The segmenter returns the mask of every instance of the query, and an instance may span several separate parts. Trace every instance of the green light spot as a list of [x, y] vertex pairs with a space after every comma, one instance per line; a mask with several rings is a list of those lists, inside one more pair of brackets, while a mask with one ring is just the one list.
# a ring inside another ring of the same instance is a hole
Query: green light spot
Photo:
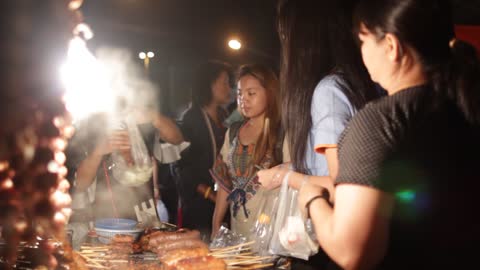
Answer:
[[414, 191], [410, 190], [401, 190], [403, 191], [396, 192], [395, 195], [397, 199], [403, 202], [412, 202], [415, 198], [416, 194]]

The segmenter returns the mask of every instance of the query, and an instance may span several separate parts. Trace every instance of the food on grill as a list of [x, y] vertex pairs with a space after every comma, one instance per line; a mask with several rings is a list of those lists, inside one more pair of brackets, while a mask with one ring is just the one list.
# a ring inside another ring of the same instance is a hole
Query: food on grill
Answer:
[[[189, 269], [222, 270], [226, 269], [226, 265], [223, 260], [209, 255], [208, 245], [201, 241], [199, 231], [182, 230], [172, 232], [157, 231], [153, 232], [147, 230], [138, 242], [134, 242], [132, 237], [128, 235], [115, 235], [111, 240], [110, 244], [102, 246], [92, 245], [84, 245], [80, 253], [81, 259], [85, 259], [87, 266], [94, 269], [137, 270], [172, 270]], [[147, 246], [151, 252], [145, 252], [141, 246]], [[139, 253], [132, 253], [133, 250]], [[149, 246], [150, 243], [155, 246]]]
[[111, 244], [109, 245], [110, 249], [110, 253], [113, 255], [121, 257], [125, 257], [133, 253], [133, 251], [131, 243], [119, 243], [117, 244]]
[[80, 256], [77, 252], [71, 251], [71, 261], [68, 268], [66, 269], [79, 270], [86, 270], [90, 269], [86, 266], [86, 260]]
[[149, 245], [151, 250], [155, 250], [156, 246], [157, 247], [164, 242], [173, 241], [181, 241], [189, 239], [200, 239], [200, 235], [199, 231], [193, 230], [177, 230], [179, 231], [171, 232], [163, 232], [161, 231], [152, 233], [149, 238]]
[[176, 241], [172, 241], [164, 242], [158, 245], [156, 251], [159, 256], [160, 257], [167, 253], [169, 251], [179, 249], [199, 248], [203, 248], [208, 249], [208, 246], [202, 241], [198, 239], [185, 239], [187, 240]]
[[181, 249], [177, 249], [169, 251], [168, 251], [161, 256], [159, 258], [162, 263], [169, 267], [173, 266], [179, 261], [184, 259], [191, 258], [208, 255], [208, 249], [203, 247], [197, 247], [199, 248]]
[[216, 258], [212, 256], [200, 256], [202, 257], [197, 257], [184, 259], [179, 261], [173, 266], [166, 269], [173, 270], [226, 270], [226, 265], [224, 261], [220, 259]]
[[150, 251], [155, 251], [158, 244], [162, 242], [166, 239], [169, 240], [195, 238], [200, 238], [200, 234], [196, 231], [191, 231], [183, 229], [176, 231], [153, 231], [147, 228], [144, 233], [137, 242], [133, 243], [133, 248], [135, 252]]
[[[175, 241], [182, 241], [190, 239], [200, 239], [200, 232], [193, 230], [194, 231], [182, 229], [174, 232], [169, 232], [159, 231], [152, 233], [146, 238], [141, 239], [140, 241], [145, 250], [156, 251], [158, 246], [166, 242]], [[148, 244], [146, 244], [147, 242], [148, 240]]]
[[157, 263], [140, 263], [142, 264], [134, 263], [130, 263], [130, 264], [122, 266], [120, 266], [114, 270], [165, 270], [165, 268], [161, 265]]
[[129, 235], [120, 234], [116, 234], [111, 240], [111, 243], [128, 243], [130, 244], [134, 242], [134, 240], [133, 236]]

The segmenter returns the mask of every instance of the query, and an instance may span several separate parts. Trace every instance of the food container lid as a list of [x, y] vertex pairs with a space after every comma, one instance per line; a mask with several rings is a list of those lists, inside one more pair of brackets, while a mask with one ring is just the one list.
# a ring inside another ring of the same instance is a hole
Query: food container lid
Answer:
[[95, 227], [98, 228], [103, 229], [124, 230], [131, 230], [135, 228], [137, 224], [137, 221], [129, 219], [115, 218], [109, 218], [107, 219], [100, 219], [95, 221]]

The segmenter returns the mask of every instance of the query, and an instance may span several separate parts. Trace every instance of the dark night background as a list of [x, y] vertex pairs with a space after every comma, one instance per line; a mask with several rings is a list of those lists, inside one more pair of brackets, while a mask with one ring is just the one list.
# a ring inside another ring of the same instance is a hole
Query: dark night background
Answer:
[[[224, 61], [236, 66], [246, 63], [258, 62], [268, 65], [278, 71], [279, 59], [279, 44], [275, 27], [276, 0], [127, 0], [85, 0], [82, 8], [86, 22], [90, 24], [96, 36], [89, 44], [93, 49], [106, 46], [128, 49], [137, 58], [139, 66], [143, 63], [137, 56], [140, 51], [153, 51], [155, 55], [150, 64], [150, 77], [162, 91], [160, 100], [164, 112], [173, 112], [178, 106], [188, 102], [188, 92], [191, 75], [196, 65], [208, 59], [214, 59]], [[453, 1], [455, 20], [457, 24], [480, 25], [480, 1], [457, 0]], [[227, 41], [232, 37], [240, 38], [243, 48], [239, 51], [234, 51], [228, 48]]]

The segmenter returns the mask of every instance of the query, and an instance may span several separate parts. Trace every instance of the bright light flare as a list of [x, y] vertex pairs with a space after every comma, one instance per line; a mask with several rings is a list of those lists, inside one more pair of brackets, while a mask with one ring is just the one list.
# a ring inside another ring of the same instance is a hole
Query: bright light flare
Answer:
[[64, 151], [67, 145], [67, 141], [61, 138], [56, 138], [51, 141], [51, 147], [57, 151]]
[[94, 35], [92, 30], [91, 29], [88, 25], [84, 23], [80, 23], [74, 28], [73, 33], [77, 36], [83, 35], [83, 37], [87, 40], [88, 40], [92, 39]]
[[66, 155], [62, 152], [59, 151], [54, 154], [54, 158], [57, 163], [63, 165], [65, 163], [66, 159]]
[[57, 173], [59, 170], [60, 166], [55, 160], [51, 160], [47, 165], [47, 170], [51, 173]]
[[73, 10], [77, 10], [78, 9], [82, 6], [83, 2], [83, 0], [73, 0], [71, 1], [70, 1], [68, 5], [69, 9], [73, 11]]
[[14, 185], [13, 181], [10, 179], [8, 178], [4, 180], [0, 185], [0, 189], [7, 190], [12, 189]]
[[114, 105], [114, 98], [112, 90], [109, 85], [108, 80], [107, 71], [105, 67], [101, 65], [88, 49], [84, 40], [76, 36], [70, 41], [66, 63], [61, 67], [61, 76], [66, 90], [64, 98], [67, 110], [71, 113], [74, 122], [85, 118], [93, 113], [104, 112], [112, 112]]
[[156, 55], [152, 52], [150, 50], [147, 54], [148, 59], [149, 58], [152, 58]]
[[9, 162], [7, 161], [0, 161], [0, 172], [2, 172], [9, 168]]
[[235, 39], [233, 39], [229, 41], [228, 44], [229, 47], [234, 50], [239, 50], [242, 46], [242, 45], [239, 40]]

